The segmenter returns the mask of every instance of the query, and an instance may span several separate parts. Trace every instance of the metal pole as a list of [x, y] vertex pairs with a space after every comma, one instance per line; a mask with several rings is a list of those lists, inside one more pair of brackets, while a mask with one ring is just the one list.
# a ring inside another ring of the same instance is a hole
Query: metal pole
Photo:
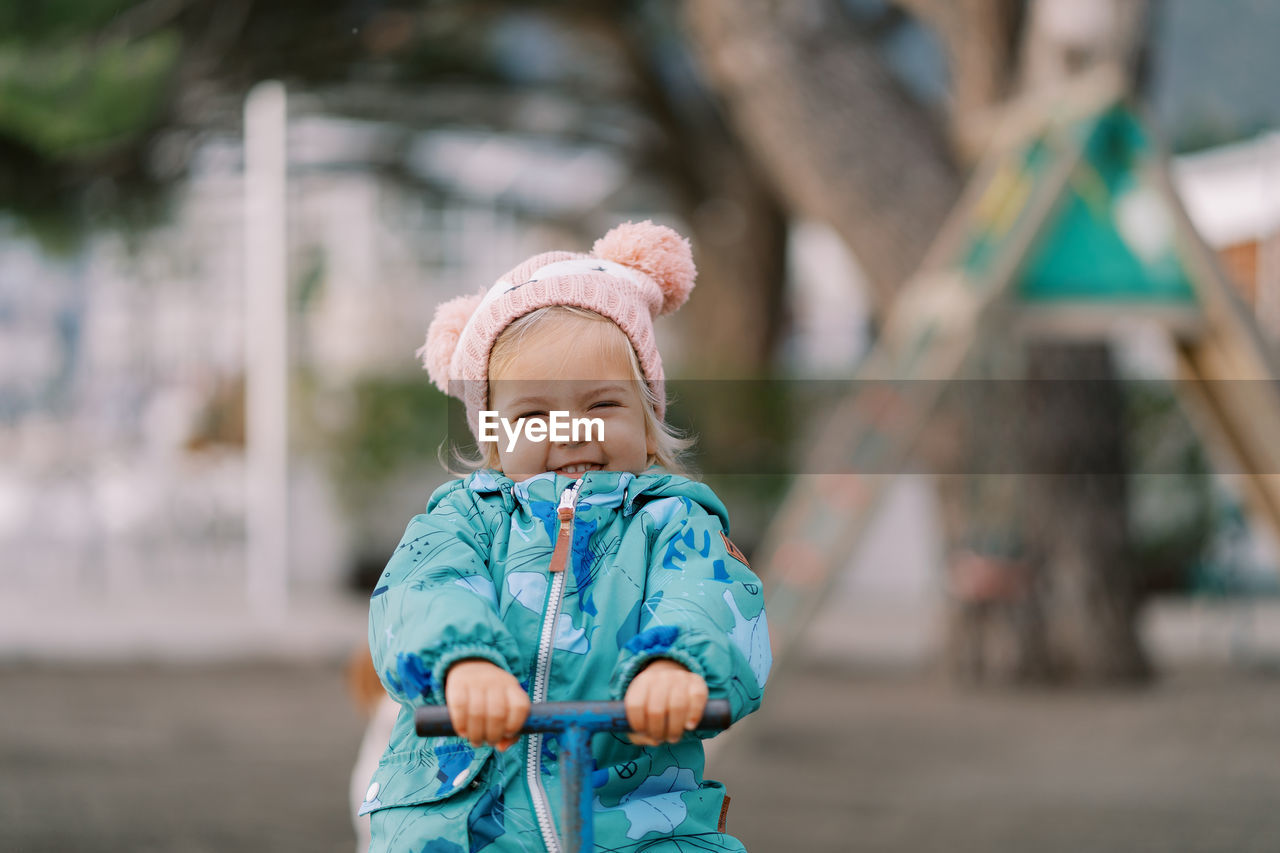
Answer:
[[591, 775], [594, 769], [590, 745], [592, 732], [582, 726], [570, 725], [565, 730], [561, 738], [561, 751], [560, 761], [563, 798], [561, 842], [565, 853], [589, 853], [595, 849], [593, 835], [593, 788], [591, 782]]
[[261, 617], [278, 618], [286, 611], [288, 591], [287, 380], [286, 195], [286, 95], [283, 83], [269, 81], [257, 84], [247, 97], [244, 108], [245, 409], [247, 594], [252, 607]]

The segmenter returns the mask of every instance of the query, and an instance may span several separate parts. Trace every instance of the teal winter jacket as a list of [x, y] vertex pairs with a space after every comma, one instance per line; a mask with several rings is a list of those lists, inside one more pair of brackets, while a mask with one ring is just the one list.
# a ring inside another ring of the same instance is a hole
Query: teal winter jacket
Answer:
[[[455, 738], [418, 738], [413, 731], [412, 708], [424, 704], [443, 704], [443, 677], [452, 664], [464, 658], [485, 658], [514, 674], [535, 701], [621, 699], [634, 675], [654, 657], [672, 658], [706, 679], [711, 697], [729, 699], [735, 721], [759, 707], [771, 660], [760, 583], [729, 539], [726, 509], [709, 487], [654, 467], [641, 474], [591, 470], [576, 480], [548, 472], [517, 483], [494, 470], [482, 470], [437, 488], [424, 514], [413, 518], [372, 594], [369, 633], [372, 656], [384, 686], [404, 706], [360, 812], [372, 815], [373, 849], [458, 853], [559, 850], [561, 795], [555, 735], [527, 735], [504, 753]], [[718, 830], [724, 802], [724, 787], [703, 777], [703, 746], [695, 732], [675, 744], [639, 748], [620, 733], [594, 738], [595, 835], [598, 851], [743, 850], [741, 843]], [[562, 523], [572, 525], [565, 571], [548, 571]], [[556, 511], [562, 502], [575, 512], [563, 523]]]

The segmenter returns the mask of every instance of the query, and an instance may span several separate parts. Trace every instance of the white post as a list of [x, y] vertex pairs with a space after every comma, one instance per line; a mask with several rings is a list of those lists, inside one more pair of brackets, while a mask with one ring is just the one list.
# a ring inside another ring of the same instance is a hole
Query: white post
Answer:
[[262, 617], [282, 617], [288, 602], [288, 486], [287, 482], [288, 334], [286, 259], [286, 95], [283, 83], [268, 81], [256, 85], [245, 100], [244, 117], [245, 389], [247, 595], [252, 608]]

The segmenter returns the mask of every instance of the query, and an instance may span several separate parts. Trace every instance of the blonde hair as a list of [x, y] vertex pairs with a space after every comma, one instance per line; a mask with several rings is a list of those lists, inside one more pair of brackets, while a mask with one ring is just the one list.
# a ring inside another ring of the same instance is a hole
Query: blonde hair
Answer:
[[[553, 305], [537, 309], [519, 318], [506, 327], [495, 341], [489, 356], [489, 376], [500, 374], [514, 362], [524, 340], [535, 331], [567, 334], [572, 326], [584, 320], [607, 325], [615, 334], [605, 333], [604, 344], [625, 350], [634, 380], [641, 390], [646, 438], [656, 449], [648, 456], [647, 465], [658, 465], [672, 473], [684, 476], [693, 476], [683, 458], [696, 441], [657, 417], [657, 407], [662, 401], [645, 378], [637, 356], [629, 339], [613, 321], [597, 312], [575, 306]], [[452, 464], [444, 465], [451, 475], [460, 476], [482, 468], [501, 469], [496, 443], [485, 443], [475, 456], [468, 456], [455, 446], [452, 455]]]

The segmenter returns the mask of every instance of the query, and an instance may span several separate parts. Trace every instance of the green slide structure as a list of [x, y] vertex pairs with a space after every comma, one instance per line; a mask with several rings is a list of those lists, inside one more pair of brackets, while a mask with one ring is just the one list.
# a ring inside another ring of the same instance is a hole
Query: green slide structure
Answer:
[[1229, 455], [1253, 519], [1280, 531], [1280, 371], [1247, 306], [1243, 305], [1188, 219], [1170, 181], [1169, 158], [1154, 140], [1149, 124], [1114, 76], [1100, 73], [1029, 109], [1011, 113], [918, 273], [901, 289], [878, 341], [853, 378], [850, 394], [829, 413], [810, 441], [811, 455], [790, 489], [753, 560], [765, 579], [771, 637], [777, 670], [793, 652], [861, 540], [881, 498], [921, 444], [944, 389], [989, 342], [1041, 337], [1099, 340], [1137, 320], [1164, 328], [1176, 346], [1181, 374], [1178, 388], [1210, 450]]

